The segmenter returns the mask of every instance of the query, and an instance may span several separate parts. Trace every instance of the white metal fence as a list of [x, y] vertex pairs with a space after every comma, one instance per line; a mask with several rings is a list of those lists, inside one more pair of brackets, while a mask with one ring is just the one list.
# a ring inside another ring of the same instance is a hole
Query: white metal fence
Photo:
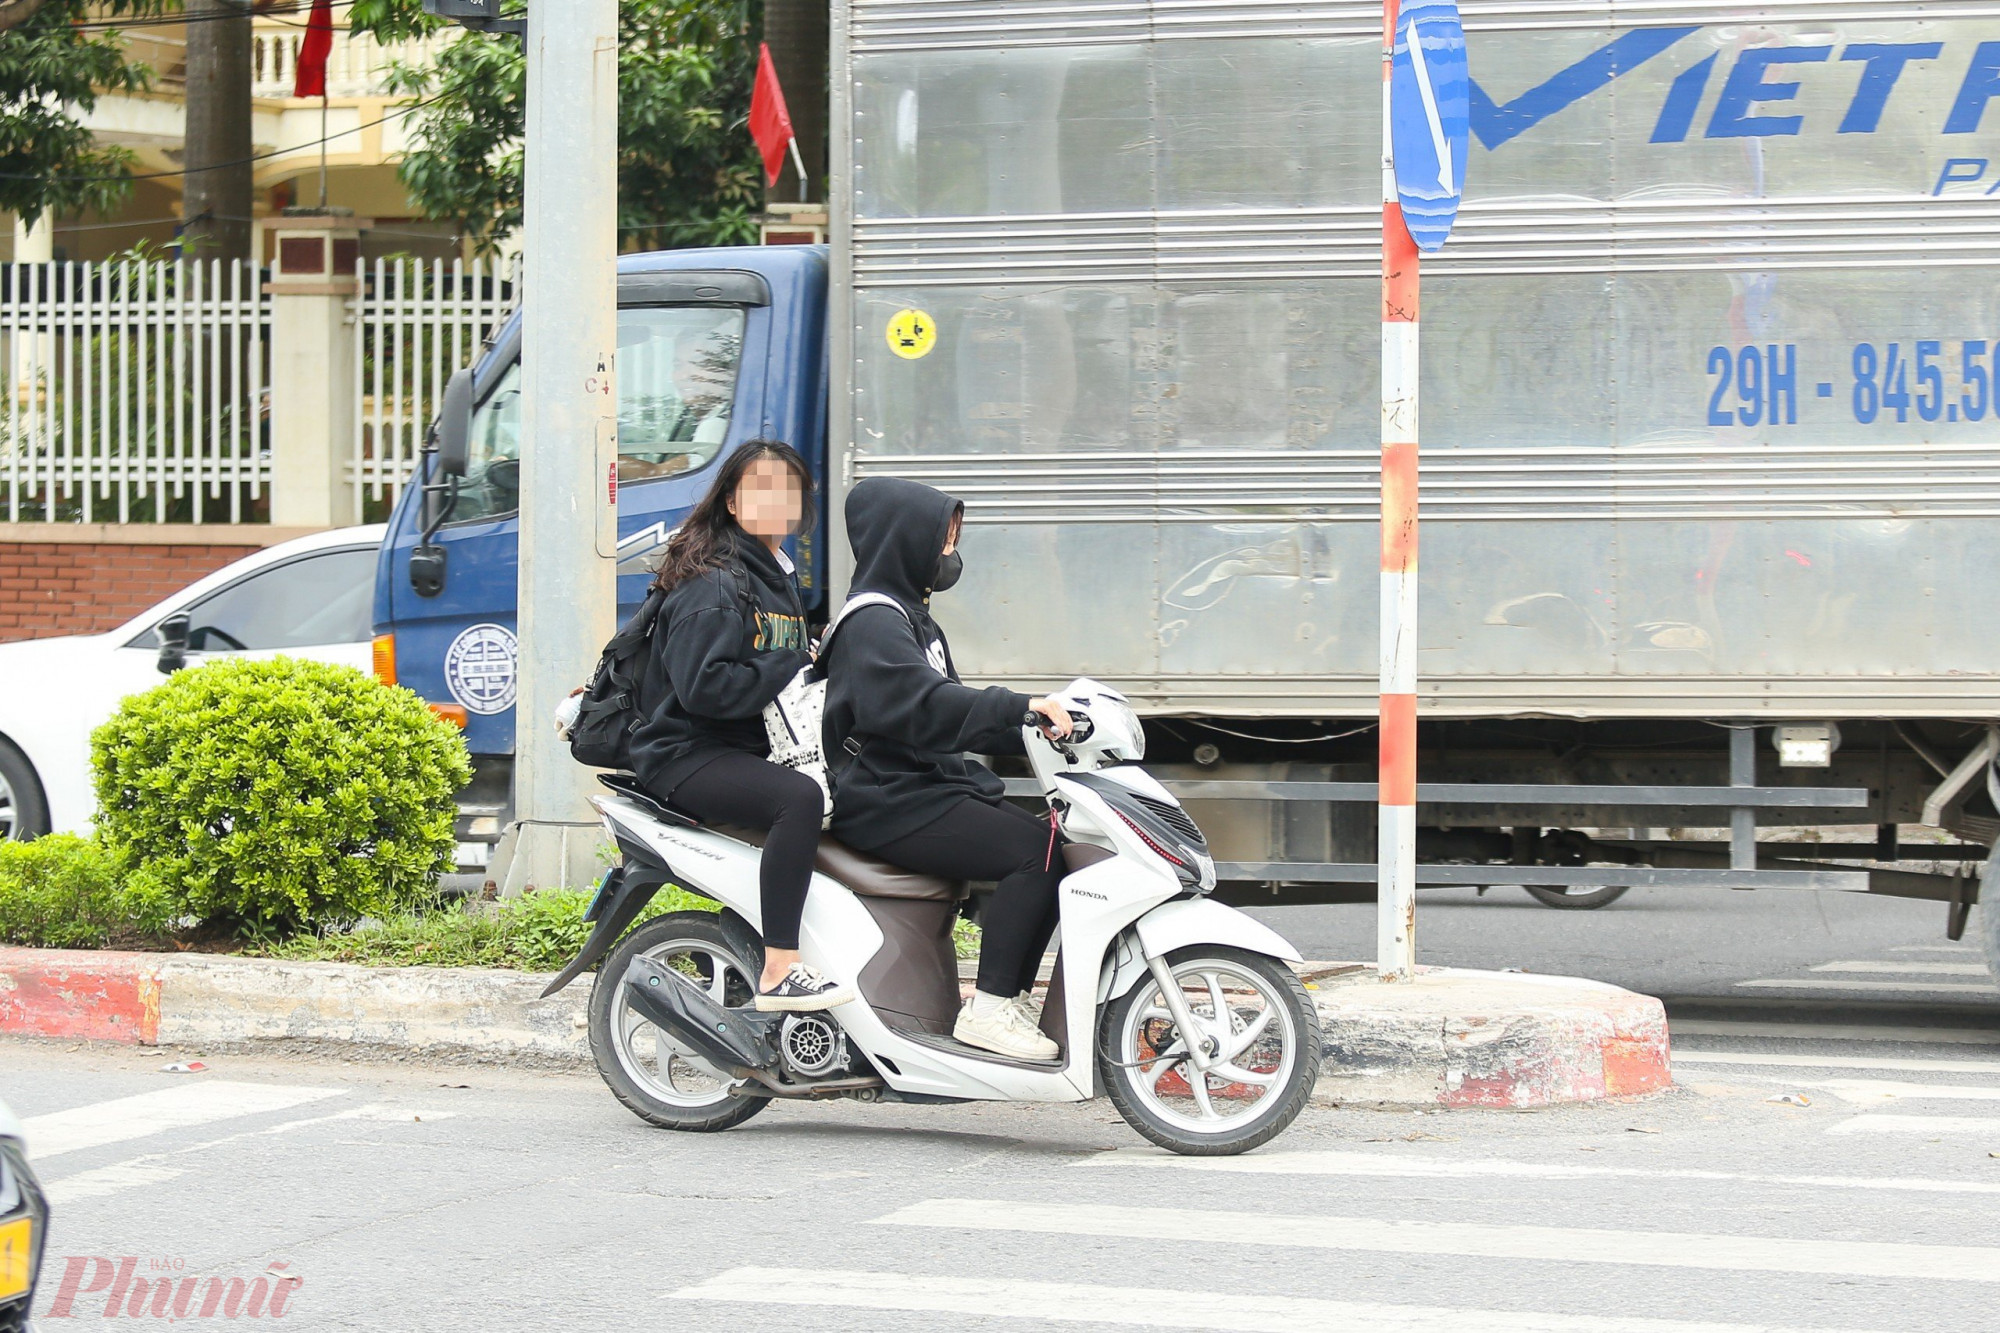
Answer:
[[0, 374], [0, 518], [19, 521], [146, 522], [238, 522], [259, 520], [268, 501], [269, 464], [266, 401], [270, 304], [254, 265], [221, 260], [128, 260], [101, 262], [0, 265]]
[[[268, 516], [271, 477], [269, 395], [272, 296], [263, 293], [256, 266], [218, 260], [0, 265], [0, 522], [257, 522]], [[519, 290], [517, 260], [428, 261], [407, 259], [361, 260], [349, 313], [355, 341], [355, 382], [335, 389], [355, 395], [354, 435], [348, 473], [357, 518], [382, 518], [410, 476], [446, 381], [511, 313]]]
[[358, 371], [356, 427], [352, 473], [358, 512], [374, 518], [388, 508], [414, 470], [424, 432], [436, 411], [448, 376], [473, 360], [483, 340], [510, 315], [519, 289], [518, 260], [433, 261], [381, 259], [361, 262], [354, 320]]

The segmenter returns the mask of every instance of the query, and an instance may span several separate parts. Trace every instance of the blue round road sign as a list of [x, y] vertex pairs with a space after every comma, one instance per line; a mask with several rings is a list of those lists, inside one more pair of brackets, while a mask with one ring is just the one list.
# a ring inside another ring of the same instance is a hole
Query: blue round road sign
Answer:
[[1391, 75], [1391, 141], [1397, 190], [1406, 226], [1421, 251], [1436, 252], [1449, 236], [1463, 191], [1468, 146], [1469, 84], [1465, 39], [1454, 0], [1414, 0], [1399, 11]]

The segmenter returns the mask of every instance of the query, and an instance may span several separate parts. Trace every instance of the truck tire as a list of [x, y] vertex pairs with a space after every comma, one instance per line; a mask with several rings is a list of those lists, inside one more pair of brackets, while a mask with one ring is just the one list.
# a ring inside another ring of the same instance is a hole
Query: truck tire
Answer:
[[2000, 844], [1996, 844], [1985, 865], [1981, 880], [1979, 901], [1973, 910], [1973, 919], [1968, 924], [1976, 933], [1982, 944], [1987, 969], [1996, 982], [2000, 982], [2000, 872]]
[[50, 820], [45, 796], [34, 768], [18, 748], [4, 738], [0, 738], [0, 839], [25, 841], [45, 835], [50, 831]]
[[1560, 910], [1593, 910], [1607, 906], [1629, 891], [1629, 886], [1571, 886], [1523, 885], [1525, 891], [1543, 905]]

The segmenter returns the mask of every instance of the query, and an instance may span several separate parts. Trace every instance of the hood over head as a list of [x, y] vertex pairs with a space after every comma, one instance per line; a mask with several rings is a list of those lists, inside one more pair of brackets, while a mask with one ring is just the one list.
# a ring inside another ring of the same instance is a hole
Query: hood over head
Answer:
[[952, 520], [962, 509], [962, 502], [928, 485], [899, 478], [875, 477], [862, 480], [849, 491], [844, 508], [848, 538], [856, 562], [849, 592], [874, 591], [886, 593], [917, 609], [925, 605]]

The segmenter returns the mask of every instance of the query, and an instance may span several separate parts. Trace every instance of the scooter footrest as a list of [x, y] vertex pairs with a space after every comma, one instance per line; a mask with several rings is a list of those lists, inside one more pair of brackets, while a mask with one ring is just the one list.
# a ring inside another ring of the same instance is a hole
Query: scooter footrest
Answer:
[[1060, 1055], [1054, 1060], [1032, 1060], [1006, 1056], [961, 1042], [949, 1036], [905, 1030], [897, 1034], [916, 1044], [959, 1057], [1041, 1071], [1056, 1072], [1062, 1069], [1066, 1062]]

